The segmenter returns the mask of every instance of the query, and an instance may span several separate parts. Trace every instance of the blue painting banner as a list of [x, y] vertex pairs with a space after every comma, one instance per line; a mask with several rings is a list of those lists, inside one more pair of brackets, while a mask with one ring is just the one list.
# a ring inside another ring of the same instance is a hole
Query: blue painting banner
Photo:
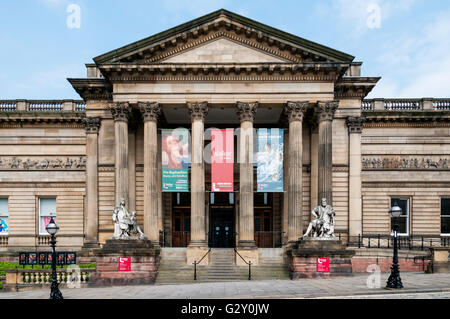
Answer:
[[257, 192], [284, 192], [284, 173], [283, 169], [284, 153], [284, 129], [272, 128], [274, 129], [258, 129], [257, 134], [257, 154], [256, 158], [257, 164]]

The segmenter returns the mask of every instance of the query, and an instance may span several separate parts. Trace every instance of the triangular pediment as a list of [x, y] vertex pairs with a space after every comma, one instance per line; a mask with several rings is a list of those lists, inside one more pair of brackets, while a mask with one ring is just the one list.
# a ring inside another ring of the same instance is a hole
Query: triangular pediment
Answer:
[[257, 49], [246, 46], [223, 37], [198, 46], [190, 50], [181, 51], [181, 53], [170, 56], [159, 62], [166, 63], [281, 63], [290, 62], [289, 60], [280, 58], [266, 53]]
[[274, 63], [289, 62], [293, 63], [312, 62], [352, 62], [355, 57], [268, 26], [222, 9], [174, 28], [94, 58], [95, 64], [126, 63], [190, 63], [194, 62], [203, 63], [259, 63], [269, 62]]

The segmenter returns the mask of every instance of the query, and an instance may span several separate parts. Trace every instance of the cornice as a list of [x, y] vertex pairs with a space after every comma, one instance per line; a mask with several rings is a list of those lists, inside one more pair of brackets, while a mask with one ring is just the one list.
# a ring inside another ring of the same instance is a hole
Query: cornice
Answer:
[[0, 112], [0, 125], [16, 125], [21, 126], [25, 124], [47, 124], [52, 125], [69, 124], [82, 125], [84, 122], [85, 112], [39, 112], [21, 111], [16, 112]]
[[342, 77], [335, 85], [335, 99], [355, 98], [359, 99], [363, 99], [370, 93], [381, 78], [379, 77]]
[[416, 111], [363, 111], [363, 115], [366, 120], [364, 127], [394, 127], [392, 126], [401, 127], [448, 127], [450, 124], [450, 111], [427, 111], [420, 110]]
[[94, 100], [109, 101], [113, 101], [112, 87], [110, 83], [104, 79], [94, 78], [77, 79], [69, 78], [68, 80], [76, 91], [83, 99], [85, 101]]
[[164, 64], [125, 64], [111, 64], [98, 66], [111, 82], [120, 82], [133, 81], [131, 82], [178, 81], [186, 82], [193, 81], [253, 81], [278, 81], [301, 82], [336, 82], [345, 71], [349, 64], [335, 63], [303, 63], [299, 64], [287, 63], [236, 63], [214, 64], [184, 64], [180, 63]]

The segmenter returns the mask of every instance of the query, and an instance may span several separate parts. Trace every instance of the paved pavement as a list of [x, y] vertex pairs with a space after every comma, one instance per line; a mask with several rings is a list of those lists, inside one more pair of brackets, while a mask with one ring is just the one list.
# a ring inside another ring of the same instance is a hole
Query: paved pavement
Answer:
[[[411, 298], [450, 299], [450, 274], [402, 273], [402, 279], [405, 289], [398, 291], [393, 291], [384, 289], [388, 274], [380, 274], [380, 288], [369, 288], [367, 284], [369, 274], [350, 277], [327, 279], [307, 279], [296, 281], [285, 280], [271, 281], [252, 281], [171, 285], [97, 288], [71, 289], [61, 289], [65, 299], [219, 299], [290, 298], [393, 298], [392, 295], [400, 299]], [[49, 299], [49, 289], [9, 293], [0, 291], [0, 299]]]

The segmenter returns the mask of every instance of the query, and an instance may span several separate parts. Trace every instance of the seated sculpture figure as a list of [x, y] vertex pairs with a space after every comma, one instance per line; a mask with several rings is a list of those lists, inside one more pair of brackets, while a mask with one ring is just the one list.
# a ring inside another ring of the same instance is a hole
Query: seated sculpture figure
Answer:
[[312, 231], [313, 233], [313, 238], [334, 238], [335, 212], [331, 205], [327, 205], [326, 197], [322, 199], [322, 204], [312, 210], [312, 215], [316, 218], [312, 221], [311, 221], [306, 232], [303, 237], [304, 238], [308, 237]]
[[139, 239], [144, 239], [145, 237], [143, 233], [138, 225], [138, 222], [136, 216], [136, 212], [132, 212], [132, 214], [129, 214], [126, 208], [125, 203], [125, 199], [121, 198], [118, 206], [114, 208], [112, 218], [114, 222], [114, 234], [112, 239], [125, 239], [129, 238], [131, 234], [140, 234]]

